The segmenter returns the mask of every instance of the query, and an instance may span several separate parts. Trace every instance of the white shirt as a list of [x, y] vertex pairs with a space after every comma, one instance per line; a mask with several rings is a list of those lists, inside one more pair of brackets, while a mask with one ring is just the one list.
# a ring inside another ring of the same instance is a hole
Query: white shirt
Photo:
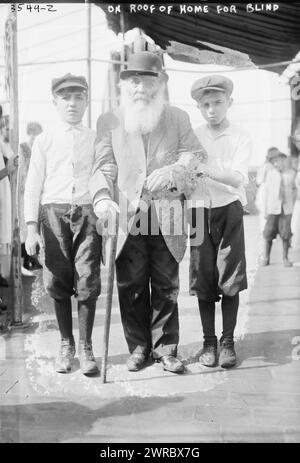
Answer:
[[[11, 244], [11, 190], [8, 175], [0, 181], [0, 256], [1, 254], [1, 244]], [[5, 167], [4, 156], [9, 159], [13, 154], [13, 153], [9, 145], [5, 143], [0, 140], [0, 171]]]
[[[227, 170], [236, 171], [243, 175], [243, 184], [236, 188], [216, 181], [209, 178], [205, 179], [207, 194], [205, 201], [205, 207], [219, 207], [224, 206], [236, 200], [240, 200], [243, 206], [247, 204], [245, 186], [248, 182], [248, 166], [250, 161], [251, 151], [251, 140], [248, 134], [238, 126], [232, 123], [219, 134], [215, 135], [211, 132], [207, 125], [200, 126], [194, 131], [197, 137], [208, 154], [208, 166], [213, 169], [215, 167], [222, 170]], [[191, 200], [195, 200], [203, 198], [203, 191], [201, 185], [192, 194]]]
[[[268, 172], [266, 177], [265, 184], [265, 206], [264, 210], [266, 215], [280, 215], [283, 208], [284, 214], [292, 214], [293, 210], [296, 193], [295, 176], [295, 172], [291, 169], [287, 169], [281, 175], [278, 170], [274, 168]], [[284, 188], [284, 202], [280, 196], [280, 190], [281, 180], [283, 180]]]
[[27, 179], [25, 184], [24, 205], [25, 222], [37, 222], [39, 205], [52, 203], [61, 204], [65, 203], [74, 204], [90, 204], [91, 200], [88, 188], [88, 184], [90, 177], [94, 159], [94, 144], [96, 136], [96, 132], [79, 124], [74, 126], [61, 122], [50, 131], [42, 132], [34, 141]]

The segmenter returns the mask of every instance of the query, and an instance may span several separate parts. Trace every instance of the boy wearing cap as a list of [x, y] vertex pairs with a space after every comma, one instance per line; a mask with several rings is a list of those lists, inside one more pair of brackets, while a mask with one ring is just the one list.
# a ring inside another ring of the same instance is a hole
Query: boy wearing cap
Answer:
[[46, 289], [54, 301], [54, 306], [61, 338], [61, 347], [56, 364], [56, 371], [62, 373], [70, 371], [75, 352], [75, 345], [72, 328], [72, 316], [71, 295], [77, 296], [78, 306], [79, 344], [79, 360], [82, 373], [86, 375], [92, 375], [99, 372], [93, 353], [91, 339], [97, 298], [100, 293], [100, 273], [101, 239], [96, 230], [96, 218], [94, 214], [88, 189], [88, 183], [94, 159], [94, 150], [95, 132], [82, 124], [82, 118], [88, 104], [88, 86], [85, 77], [68, 74], [52, 81], [53, 102], [61, 119], [51, 130], [47, 130], [36, 137], [32, 149], [32, 154], [25, 187], [24, 204], [24, 212], [27, 229], [26, 250], [29, 255], [35, 255], [38, 244], [42, 249], [44, 256], [44, 281]]
[[287, 156], [283, 153], [279, 152], [275, 153], [269, 160], [275, 168], [268, 171], [265, 182], [265, 207], [266, 221], [263, 233], [264, 239], [264, 257], [262, 263], [263, 267], [269, 265], [270, 261], [270, 256], [273, 239], [279, 234], [282, 240], [283, 252], [283, 265], [290, 268], [293, 264], [288, 260], [288, 252], [292, 235], [291, 228], [291, 222], [293, 210], [297, 192], [295, 182], [296, 174], [294, 170], [286, 167]]
[[[247, 288], [243, 219], [243, 207], [246, 203], [245, 185], [249, 179], [247, 170], [251, 149], [250, 139], [242, 129], [228, 121], [227, 112], [232, 103], [233, 82], [222, 75], [214, 75], [196, 80], [190, 92], [207, 123], [194, 131], [208, 154], [208, 165], [199, 164], [199, 171], [206, 177], [207, 196], [205, 202], [204, 239], [200, 246], [191, 246], [190, 279], [190, 294], [197, 295], [204, 337], [203, 349], [198, 362], [211, 367], [217, 365], [217, 338], [215, 334], [215, 303], [221, 299], [223, 330], [220, 342], [219, 366], [226, 368], [234, 366], [236, 362], [236, 355], [234, 347], [234, 332], [239, 304], [239, 292]], [[201, 192], [201, 188], [192, 192], [191, 199], [196, 200]]]

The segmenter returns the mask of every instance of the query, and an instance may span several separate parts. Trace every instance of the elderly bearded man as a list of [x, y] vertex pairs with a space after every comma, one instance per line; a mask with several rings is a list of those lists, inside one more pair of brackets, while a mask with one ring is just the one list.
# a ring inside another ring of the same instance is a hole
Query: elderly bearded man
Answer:
[[[176, 232], [165, 231], [162, 222], [167, 217], [165, 225], [173, 226], [183, 222], [183, 196], [191, 187], [192, 171], [200, 158], [204, 158], [206, 154], [192, 130], [188, 115], [180, 109], [166, 105], [164, 98], [167, 76], [162, 69], [162, 62], [158, 56], [149, 52], [140, 52], [130, 56], [126, 70], [121, 72], [121, 106], [114, 111], [100, 116], [97, 125], [97, 137], [95, 147], [95, 162], [90, 187], [95, 213], [102, 223], [114, 216], [119, 209], [113, 199], [111, 173], [115, 167], [117, 174], [117, 200], [120, 208], [118, 244], [116, 263], [117, 282], [122, 322], [130, 354], [127, 365], [129, 371], [136, 371], [146, 366], [150, 353], [155, 361], [159, 361], [164, 369], [176, 373], [182, 373], [185, 367], [176, 357], [179, 338], [178, 309], [177, 300], [179, 285], [178, 270], [185, 251], [186, 237], [183, 228]], [[142, 222], [147, 224], [147, 231], [136, 232]], [[175, 199], [180, 206], [170, 211], [170, 205]], [[153, 199], [162, 200], [158, 207], [153, 207]], [[124, 232], [124, 215], [125, 225], [130, 224]]]

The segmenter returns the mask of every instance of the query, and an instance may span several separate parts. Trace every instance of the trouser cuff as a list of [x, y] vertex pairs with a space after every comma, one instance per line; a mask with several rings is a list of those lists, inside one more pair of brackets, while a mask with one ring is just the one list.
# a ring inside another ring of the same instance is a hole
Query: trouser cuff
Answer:
[[155, 360], [157, 360], [166, 355], [170, 355], [176, 357], [177, 355], [177, 345], [163, 345], [165, 346], [160, 346], [156, 348], [152, 351], [152, 358]]
[[218, 341], [217, 337], [213, 335], [209, 335], [211, 336], [204, 336], [203, 346], [206, 347], [210, 346], [214, 346], [217, 347]]
[[233, 335], [231, 336], [222, 336], [220, 339], [220, 344], [222, 343], [226, 343], [226, 345], [233, 346], [234, 344], [234, 339]]

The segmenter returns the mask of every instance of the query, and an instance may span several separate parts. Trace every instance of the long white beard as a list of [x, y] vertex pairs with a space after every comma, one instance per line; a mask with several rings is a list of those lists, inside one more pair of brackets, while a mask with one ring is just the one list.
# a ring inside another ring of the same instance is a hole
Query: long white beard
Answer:
[[130, 134], [138, 133], [145, 134], [150, 133], [158, 124], [166, 102], [164, 96], [164, 85], [149, 103], [137, 102], [133, 102], [125, 88], [121, 86], [121, 106], [123, 110], [124, 118], [125, 131]]

